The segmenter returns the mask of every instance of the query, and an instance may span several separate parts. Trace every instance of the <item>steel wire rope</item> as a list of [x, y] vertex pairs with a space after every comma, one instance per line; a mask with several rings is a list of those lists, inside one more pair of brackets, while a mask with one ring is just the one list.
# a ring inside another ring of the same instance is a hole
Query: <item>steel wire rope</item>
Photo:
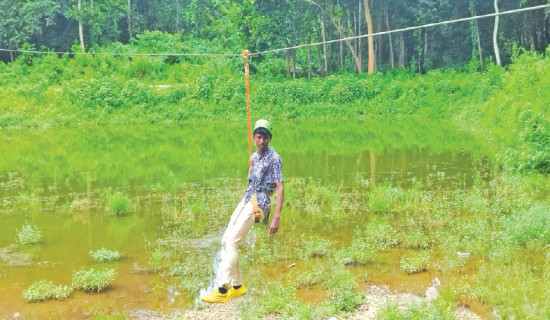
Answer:
[[345, 41], [363, 38], [373, 37], [383, 35], [420, 29], [461, 22], [469, 21], [498, 16], [543, 9], [550, 8], [550, 4], [549, 4], [517, 9], [483, 15], [479, 15], [451, 20], [426, 24], [422, 25], [403, 28], [379, 32], [371, 34], [367, 34], [342, 38], [320, 42], [299, 45], [277, 49], [263, 51], [250, 53], [250, 56], [258, 55], [277, 52], [325, 44], [335, 43]]
[[[550, 4], [542, 5], [492, 13], [483, 15], [478, 15], [469, 17], [450, 20], [396, 29], [374, 33], [348, 37], [307, 44], [293, 46], [250, 53], [249, 56], [253, 56], [290, 50], [325, 44], [336, 43], [351, 40], [378, 36], [427, 28], [456, 23], [476, 20], [480, 19], [531, 11], [550, 8]], [[37, 54], [52, 54], [91, 55], [131, 56], [193, 56], [198, 57], [202, 56], [219, 57], [242, 57], [242, 53], [126, 53], [104, 52], [69, 52], [47, 51], [12, 49], [8, 49], [0, 48], [0, 52], [13, 52]]]

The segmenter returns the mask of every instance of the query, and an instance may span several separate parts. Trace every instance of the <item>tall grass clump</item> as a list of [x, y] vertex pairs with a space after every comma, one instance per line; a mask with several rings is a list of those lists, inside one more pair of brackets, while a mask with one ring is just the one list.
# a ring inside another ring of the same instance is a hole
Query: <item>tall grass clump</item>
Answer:
[[73, 283], [73, 287], [78, 290], [89, 292], [101, 292], [111, 284], [116, 278], [117, 274], [115, 269], [104, 269], [100, 270], [92, 269], [87, 270], [81, 270], [74, 273], [72, 277]]
[[116, 250], [109, 250], [105, 248], [100, 248], [102, 249], [95, 250], [91, 250], [89, 254], [93, 262], [98, 263], [103, 263], [112, 262], [116, 261], [120, 259], [120, 253]]
[[504, 237], [511, 243], [515, 245], [539, 245], [546, 246], [550, 245], [550, 205], [538, 204], [529, 209], [512, 214], [511, 216], [502, 218], [503, 232]]
[[20, 231], [19, 229], [17, 235], [16, 239], [17, 243], [21, 245], [31, 245], [36, 244], [40, 241], [42, 237], [42, 233], [36, 226], [31, 224], [27, 222], [22, 227]]
[[28, 302], [36, 302], [45, 301], [51, 299], [64, 300], [68, 298], [72, 291], [72, 287], [65, 285], [56, 285], [51, 281], [41, 280], [30, 285], [26, 290], [23, 291], [23, 298]]
[[426, 270], [428, 266], [430, 259], [430, 253], [427, 251], [420, 251], [422, 252], [414, 253], [411, 255], [406, 255], [401, 258], [400, 265], [401, 271], [410, 274], [418, 273]]
[[418, 303], [409, 305], [406, 309], [402, 310], [399, 307], [396, 303], [389, 302], [380, 310], [376, 313], [376, 319], [381, 320], [398, 320], [421, 319], [455, 320], [454, 313], [446, 309], [438, 308], [438, 306], [433, 304]]
[[327, 257], [331, 255], [331, 251], [330, 247], [331, 243], [329, 240], [318, 237], [313, 237], [310, 239], [305, 241], [304, 245], [299, 250], [299, 255], [301, 259], [313, 258], [318, 257]]
[[107, 210], [117, 216], [121, 216], [127, 214], [131, 209], [132, 203], [127, 194], [121, 191], [112, 194], [108, 197], [108, 205]]

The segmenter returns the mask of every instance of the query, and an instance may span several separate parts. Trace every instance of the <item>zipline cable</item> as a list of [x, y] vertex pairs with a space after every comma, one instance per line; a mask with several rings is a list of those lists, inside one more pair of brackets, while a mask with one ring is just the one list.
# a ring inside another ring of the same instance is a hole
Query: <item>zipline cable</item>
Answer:
[[[258, 55], [302, 48], [324, 44], [336, 43], [344, 41], [390, 34], [415, 30], [450, 24], [506, 15], [550, 8], [550, 4], [536, 6], [516, 9], [483, 15], [479, 15], [451, 20], [397, 29], [379, 32], [371, 34], [367, 34], [336, 39], [320, 42], [299, 45], [276, 49], [250, 53], [249, 57]], [[219, 57], [241, 57], [243, 54], [233, 53], [136, 53], [90, 52], [76, 52], [72, 53], [68, 52], [44, 51], [13, 49], [6, 49], [0, 48], [0, 52], [13, 52], [39, 54], [56, 54], [60, 55], [64, 54], [81, 55], [100, 55], [123, 56], [189, 56], [198, 57], [202, 56]]]
[[383, 35], [414, 30], [461, 22], [469, 21], [498, 16], [543, 9], [550, 8], [550, 4], [542, 5], [505, 11], [483, 15], [480, 15], [464, 18], [439, 22], [426, 24], [418, 26], [409, 27], [368, 34], [337, 39], [314, 43], [299, 45], [277, 49], [251, 53], [250, 56], [258, 55], [289, 50], [324, 44], [327, 44], [356, 39], [365, 38]]
[[124, 53], [102, 52], [70, 52], [48, 51], [25, 50], [17, 49], [4, 49], [0, 48], [0, 51], [7, 52], [29, 53], [34, 54], [54, 54], [61, 55], [65, 54], [76, 55], [98, 55], [121, 56], [194, 56], [206, 56], [221, 57], [225, 56], [232, 57], [238, 57], [242, 54], [224, 53]]

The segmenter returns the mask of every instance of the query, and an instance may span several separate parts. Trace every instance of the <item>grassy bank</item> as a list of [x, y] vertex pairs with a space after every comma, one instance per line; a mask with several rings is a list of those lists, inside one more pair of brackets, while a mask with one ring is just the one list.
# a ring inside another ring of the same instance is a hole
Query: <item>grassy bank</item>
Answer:
[[[477, 65], [475, 61], [461, 70], [436, 70], [424, 75], [415, 74], [400, 70], [384, 74], [345, 74], [313, 79], [287, 79], [269, 76], [270, 66], [268, 59], [256, 65], [251, 61], [253, 68], [251, 88], [253, 117], [267, 117], [273, 119], [387, 117], [415, 115], [426, 118], [454, 119], [500, 148], [499, 160], [508, 167], [550, 173], [550, 121], [548, 117], [550, 96], [550, 57], [527, 52], [516, 55], [508, 70], [490, 64], [484, 73], [477, 72]], [[194, 119], [244, 119], [246, 115], [242, 62], [240, 58], [212, 58], [120, 56], [99, 55], [103, 52], [141, 53], [153, 50], [150, 43], [165, 43], [160, 51], [182, 46], [178, 39], [170, 35], [151, 32], [135, 37], [130, 45], [113, 44], [91, 50], [100, 54], [93, 56], [80, 55], [59, 57], [54, 54], [39, 56], [24, 53], [12, 64], [0, 64], [0, 127], [59, 125], [91, 123], [104, 124], [182, 122]]]

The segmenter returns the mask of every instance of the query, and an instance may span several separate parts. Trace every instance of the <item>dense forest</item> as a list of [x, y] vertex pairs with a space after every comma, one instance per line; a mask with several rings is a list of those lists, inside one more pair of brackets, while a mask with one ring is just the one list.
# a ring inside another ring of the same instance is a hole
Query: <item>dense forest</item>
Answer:
[[[66, 52], [77, 49], [89, 51], [106, 44], [115, 42], [128, 43], [137, 35], [147, 30], [157, 30], [176, 34], [188, 43], [187, 52], [214, 52], [237, 53], [246, 48], [253, 52], [329, 40], [490, 13], [547, 4], [549, 0], [505, 0], [485, 1], [417, 0], [401, 1], [335, 0], [129, 0], [1, 0], [0, 5], [0, 50], [0, 60], [13, 61], [22, 49], [36, 49]], [[281, 71], [294, 77], [322, 76], [344, 70], [359, 72], [366, 71], [369, 60], [374, 63], [373, 67], [377, 72], [402, 67], [423, 73], [432, 69], [463, 66], [472, 60], [477, 60], [482, 70], [487, 59], [508, 65], [516, 46], [543, 52], [550, 42], [550, 20], [547, 9], [503, 16], [498, 19], [490, 18], [374, 37], [370, 60], [366, 38], [277, 52], [274, 71]], [[495, 31], [500, 54], [496, 54], [493, 38]], [[151, 47], [151, 52], [159, 52], [167, 47]], [[266, 55], [259, 55], [258, 60], [266, 59]]]

